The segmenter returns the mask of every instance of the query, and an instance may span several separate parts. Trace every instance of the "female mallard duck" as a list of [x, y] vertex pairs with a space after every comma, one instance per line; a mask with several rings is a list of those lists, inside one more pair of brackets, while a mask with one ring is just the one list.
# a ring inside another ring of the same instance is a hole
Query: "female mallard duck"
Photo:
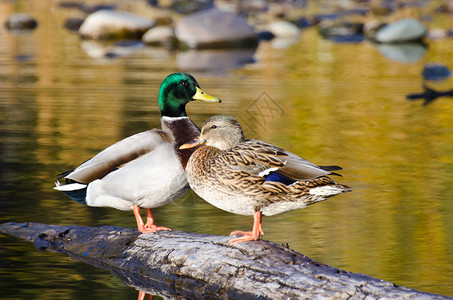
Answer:
[[[200, 132], [199, 128], [187, 117], [185, 107], [188, 102], [195, 100], [201, 100], [211, 102], [220, 102], [220, 99], [205, 94], [200, 88], [194, 77], [186, 73], [172, 73], [162, 82], [159, 93], [159, 102], [162, 130], [154, 129], [139, 133], [115, 143], [73, 170], [60, 174], [57, 180], [55, 189], [64, 192], [73, 199], [81, 203], [91, 206], [102, 207], [107, 206], [122, 210], [133, 210], [139, 230], [144, 233], [170, 229], [154, 225], [151, 209], [165, 204], [172, 201], [185, 193], [189, 188], [184, 170], [190, 155], [195, 151], [179, 150], [182, 144], [195, 138]], [[147, 221], [145, 225], [139, 213], [139, 208], [145, 208], [147, 212]], [[59, 183], [63, 177], [66, 184]]]
[[252, 232], [234, 231], [231, 235], [240, 234], [244, 236], [229, 241], [234, 244], [258, 239], [263, 233], [261, 223], [262, 215], [270, 216], [305, 207], [333, 196], [340, 193], [350, 191], [347, 186], [336, 183], [326, 175], [335, 173], [329, 172], [342, 169], [335, 166], [318, 166], [294, 154], [268, 143], [257, 140], [244, 140], [242, 128], [236, 120], [230, 117], [221, 115], [212, 117], [204, 123], [200, 136], [192, 142], [182, 145], [179, 149], [185, 149], [205, 144], [193, 153], [188, 162], [186, 172], [190, 186], [197, 194], [211, 204], [228, 212], [244, 215], [254, 215], [254, 223]]

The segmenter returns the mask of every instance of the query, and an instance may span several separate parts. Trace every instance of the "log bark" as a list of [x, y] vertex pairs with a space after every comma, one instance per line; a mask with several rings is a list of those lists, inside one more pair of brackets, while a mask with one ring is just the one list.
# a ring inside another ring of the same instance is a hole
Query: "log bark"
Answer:
[[99, 267], [108, 269], [123, 280], [127, 284], [148, 293], [174, 299], [349, 299], [453, 299], [449, 297], [426, 293], [400, 286], [364, 275], [340, 270], [317, 262], [301, 254], [277, 244], [263, 240], [241, 243], [233, 246], [228, 243], [230, 237], [191, 233], [180, 231], [163, 231], [155, 233], [142, 234], [134, 229], [128, 229], [110, 226], [90, 227], [48, 225], [37, 223], [2, 223], [0, 227], [0, 232], [33, 242], [38, 249], [66, 253], [74, 260], [83, 261]]

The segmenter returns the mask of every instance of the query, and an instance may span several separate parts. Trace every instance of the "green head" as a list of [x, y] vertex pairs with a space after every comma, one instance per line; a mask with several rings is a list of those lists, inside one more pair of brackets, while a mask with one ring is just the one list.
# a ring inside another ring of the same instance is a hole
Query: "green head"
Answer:
[[215, 97], [210, 96], [204, 93], [200, 88], [197, 82], [193, 76], [187, 73], [180, 72], [171, 74], [165, 78], [161, 85], [159, 93], [159, 108], [162, 116], [175, 117], [183, 117], [187, 116], [185, 109], [185, 105], [191, 101], [200, 100], [210, 102], [221, 102], [221, 100]]

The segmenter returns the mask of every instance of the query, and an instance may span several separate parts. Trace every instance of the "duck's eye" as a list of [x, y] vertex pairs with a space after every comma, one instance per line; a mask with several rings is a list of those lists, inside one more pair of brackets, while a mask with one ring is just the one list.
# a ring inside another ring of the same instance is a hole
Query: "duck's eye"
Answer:
[[184, 86], [188, 86], [188, 82], [187, 81], [183, 81], [180, 83]]
[[213, 125], [212, 124], [211, 129], [216, 129], [217, 127], [217, 125]]

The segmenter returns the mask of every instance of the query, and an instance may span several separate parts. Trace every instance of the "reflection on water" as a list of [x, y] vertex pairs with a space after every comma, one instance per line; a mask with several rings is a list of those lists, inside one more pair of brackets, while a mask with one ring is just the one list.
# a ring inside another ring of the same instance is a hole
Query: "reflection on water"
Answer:
[[[212, 114], [228, 114], [247, 122], [247, 137], [269, 141], [320, 165], [341, 165], [344, 169], [340, 182], [352, 186], [353, 192], [333, 198], [303, 210], [266, 218], [264, 223], [265, 239], [282, 243], [323, 263], [350, 271], [363, 273], [424, 291], [453, 295], [453, 147], [453, 101], [436, 101], [423, 108], [405, 99], [419, 87], [424, 63], [434, 61], [453, 67], [453, 39], [432, 42], [422, 57], [409, 64], [387, 58], [368, 43], [338, 44], [320, 38], [314, 28], [305, 30], [298, 41], [285, 49], [276, 49], [271, 43], [261, 43], [256, 52], [169, 52], [164, 49], [127, 47], [127, 56], [101, 57], [91, 56], [76, 35], [63, 28], [64, 18], [71, 12], [54, 7], [47, 1], [28, 1], [25, 9], [37, 15], [40, 23], [36, 30], [26, 35], [13, 35], [2, 29], [0, 41], [0, 222], [12, 221], [23, 222], [30, 221], [64, 225], [98, 226], [106, 224], [127, 227], [136, 226], [128, 213], [108, 208], [92, 208], [81, 205], [52, 189], [56, 174], [79, 164], [114, 142], [140, 131], [160, 126], [156, 95], [162, 79], [173, 71], [190, 69], [203, 88], [223, 99], [222, 105], [189, 104], [187, 110], [192, 119], [200, 125]], [[2, 235], [0, 253], [0, 285], [3, 297], [61, 299], [105, 298], [119, 299], [136, 298], [137, 292], [108, 272], [54, 253], [39, 252], [33, 246]], [[224, 235], [235, 229], [250, 227], [251, 217], [233, 215], [212, 207], [190, 191], [180, 199], [155, 210], [156, 223], [178, 230]], [[253, 105], [265, 93], [284, 112], [267, 119], [263, 127], [261, 112]], [[13, 10], [8, 1], [0, 3], [0, 21]], [[223, 70], [221, 76], [204, 71], [210, 67]], [[188, 65], [195, 57], [201, 59], [196, 68]], [[432, 88], [438, 91], [449, 91], [452, 85], [447, 86]]]
[[409, 94], [405, 97], [409, 100], [413, 101], [422, 99], [423, 101], [423, 105], [425, 106], [429, 104], [440, 97], [453, 97], [453, 88], [452, 90], [444, 91], [437, 91], [428, 87], [425, 83], [423, 86], [424, 93], [417, 93]]
[[407, 43], [403, 44], [382, 44], [376, 45], [377, 49], [385, 56], [392, 60], [397, 62], [410, 63], [414, 63], [420, 60], [425, 54], [426, 50], [426, 46], [420, 43]]
[[241, 49], [237, 50], [191, 50], [177, 53], [177, 58], [178, 68], [192, 72], [214, 74], [220, 71], [241, 67], [246, 64], [254, 62], [254, 57], [255, 49]]

